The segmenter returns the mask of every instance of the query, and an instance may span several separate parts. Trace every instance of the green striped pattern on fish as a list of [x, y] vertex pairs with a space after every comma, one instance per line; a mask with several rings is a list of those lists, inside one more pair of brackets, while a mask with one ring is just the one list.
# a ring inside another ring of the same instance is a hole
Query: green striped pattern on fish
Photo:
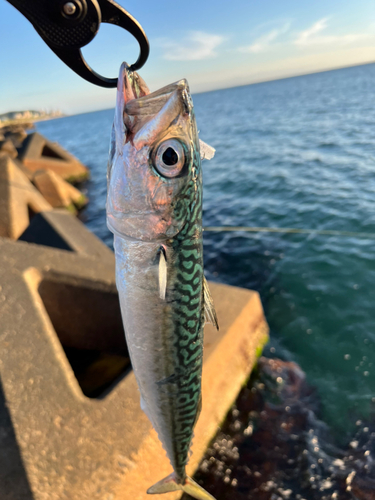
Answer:
[[[175, 336], [175, 348], [173, 352], [177, 353], [176, 380], [178, 388], [175, 406], [175, 458], [176, 462], [175, 469], [177, 475], [183, 479], [194, 425], [199, 408], [201, 389], [201, 381], [203, 346], [203, 327], [204, 323], [203, 304], [203, 260], [201, 215], [202, 205], [200, 182], [198, 190], [195, 185], [189, 187], [185, 195], [190, 198], [188, 221], [180, 232], [174, 239], [172, 245], [176, 271], [173, 298], [175, 305], [173, 309]], [[197, 158], [199, 164], [194, 166], [200, 171], [200, 159]]]

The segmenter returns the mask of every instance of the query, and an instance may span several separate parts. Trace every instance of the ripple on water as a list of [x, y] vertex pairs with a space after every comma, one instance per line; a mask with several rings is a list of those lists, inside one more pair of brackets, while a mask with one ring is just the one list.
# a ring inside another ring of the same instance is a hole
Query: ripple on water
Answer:
[[[220, 500], [245, 500], [249, 499], [268, 500], [288, 499], [293, 500], [329, 500], [333, 499], [352, 500], [352, 490], [358, 500], [373, 499], [375, 470], [375, 428], [373, 422], [356, 421], [352, 434], [341, 448], [337, 446], [328, 427], [320, 418], [321, 404], [315, 390], [307, 383], [305, 374], [295, 363], [282, 361], [276, 358], [260, 358], [258, 369], [252, 376], [247, 386], [243, 388], [220, 430], [207, 451], [194, 478]], [[272, 346], [269, 355], [277, 350]]]
[[[204, 188], [204, 225], [222, 225], [314, 228], [375, 233], [375, 185], [373, 143], [375, 86], [375, 64], [196, 95], [194, 101], [201, 138], [218, 150], [215, 159], [203, 164]], [[204, 233], [205, 265], [208, 278], [234, 285], [257, 289], [260, 293], [274, 341], [285, 358], [299, 362], [312, 385], [316, 386], [322, 406], [321, 416], [343, 442], [354, 432], [355, 420], [368, 418], [375, 389], [375, 366], [369, 366], [375, 356], [375, 326], [374, 289], [375, 277], [374, 240], [293, 234]], [[113, 239], [105, 224], [106, 164], [113, 109], [38, 123], [38, 130], [52, 140], [58, 141], [91, 168], [92, 179], [85, 185], [91, 202], [81, 215], [86, 225], [110, 246]]]

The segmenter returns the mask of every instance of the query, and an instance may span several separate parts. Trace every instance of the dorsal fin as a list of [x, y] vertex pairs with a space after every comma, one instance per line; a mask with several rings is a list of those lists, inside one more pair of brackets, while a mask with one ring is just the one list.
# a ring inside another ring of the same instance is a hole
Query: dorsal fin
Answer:
[[213, 324], [218, 331], [219, 327], [216, 313], [212, 297], [209, 288], [206, 278], [204, 276], [203, 280], [204, 296], [204, 307], [206, 322]]

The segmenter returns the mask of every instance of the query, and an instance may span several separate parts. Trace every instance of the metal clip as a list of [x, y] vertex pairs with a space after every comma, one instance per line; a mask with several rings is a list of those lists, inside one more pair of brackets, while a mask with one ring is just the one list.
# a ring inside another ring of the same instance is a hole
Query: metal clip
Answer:
[[138, 71], [145, 63], [149, 54], [149, 42], [140, 24], [124, 9], [113, 0], [7, 0], [31, 22], [38, 33], [45, 42], [61, 60], [81, 77], [94, 84], [104, 87], [116, 87], [118, 78], [106, 78], [95, 72], [86, 62], [83, 57], [80, 49], [87, 44], [96, 36], [101, 22], [116, 25], [123, 28], [135, 37], [140, 47], [140, 54], [137, 60], [129, 69]]

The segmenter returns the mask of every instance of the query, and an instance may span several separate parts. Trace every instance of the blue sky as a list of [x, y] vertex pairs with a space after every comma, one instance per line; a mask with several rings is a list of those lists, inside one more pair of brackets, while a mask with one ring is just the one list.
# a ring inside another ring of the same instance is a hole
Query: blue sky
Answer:
[[[205, 91], [375, 61], [375, 2], [371, 0], [282, 0], [233, 0], [226, 2], [215, 0], [191, 0], [187, 2], [172, 0], [119, 0], [121, 4], [141, 23], [149, 38], [151, 47], [150, 58], [140, 72], [152, 90], [184, 77], [188, 79], [193, 93]], [[20, 13], [4, 0], [0, 0], [0, 113], [12, 110], [31, 109], [60, 109], [67, 114], [114, 107], [115, 92], [111, 89], [102, 89], [84, 81], [63, 64], [42, 41], [31, 25]], [[117, 76], [121, 61], [134, 62], [138, 54], [138, 44], [121, 28], [102, 24], [98, 35], [82, 52], [95, 71], [109, 77]]]

